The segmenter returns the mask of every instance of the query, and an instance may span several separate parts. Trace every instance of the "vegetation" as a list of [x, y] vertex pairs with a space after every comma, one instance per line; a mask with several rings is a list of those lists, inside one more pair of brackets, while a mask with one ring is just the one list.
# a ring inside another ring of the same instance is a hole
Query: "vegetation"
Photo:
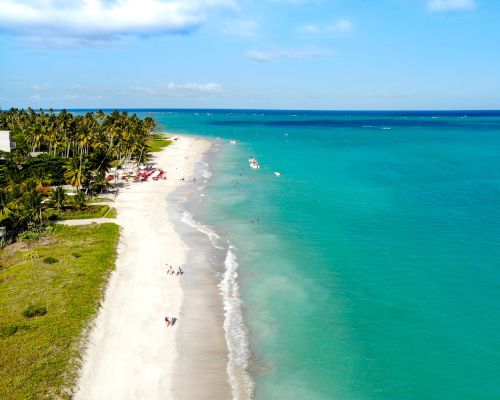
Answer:
[[165, 135], [161, 134], [154, 134], [152, 138], [149, 140], [148, 145], [150, 149], [151, 152], [156, 152], [160, 151], [172, 143], [172, 141], [168, 139]]
[[52, 194], [51, 199], [53, 203], [57, 210], [61, 210], [64, 206], [66, 195], [64, 189], [61, 187], [57, 187], [53, 190]]
[[24, 317], [31, 318], [38, 316], [43, 316], [48, 313], [47, 312], [47, 308], [44, 306], [34, 305], [30, 305], [29, 307], [24, 310], [22, 314]]
[[22, 240], [23, 241], [34, 241], [39, 240], [46, 236], [48, 234], [52, 232], [52, 226], [48, 226], [43, 229], [24, 231], [19, 234], [18, 239]]
[[[87, 326], [98, 307], [105, 281], [114, 267], [119, 230], [117, 225], [111, 223], [72, 227], [58, 225], [40, 241], [19, 242], [9, 246], [0, 252], [0, 345], [0, 398], [8, 400], [21, 399], [68, 399], [72, 396], [68, 389], [73, 387], [76, 377], [82, 329]], [[55, 263], [45, 263], [50, 256], [60, 261]]]
[[[10, 109], [12, 110], [0, 113], [0, 130], [9, 130], [18, 147], [10, 153], [0, 153], [0, 224], [7, 227], [8, 232], [14, 235], [26, 230], [35, 231], [42, 228], [52, 210], [58, 215], [67, 215], [69, 209], [76, 209], [84, 215], [93, 214], [85, 208], [88, 195], [98, 193], [109, 185], [106, 176], [111, 167], [118, 168], [130, 164], [139, 164], [148, 161], [151, 150], [169, 143], [153, 133], [156, 124], [152, 118], [139, 119], [137, 115], [116, 111], [106, 115], [102, 112], [73, 115], [65, 110], [59, 112]], [[63, 187], [66, 184], [72, 185], [77, 193], [73, 198], [70, 205]]]
[[112, 208], [105, 214], [105, 218], [116, 218], [117, 216], [117, 212], [116, 208], [112, 207], [114, 208]]
[[91, 205], [89, 206], [85, 206], [79, 209], [77, 208], [66, 208], [58, 211], [54, 210], [48, 214], [48, 219], [53, 221], [58, 220], [81, 219], [88, 219], [101, 218], [105, 216], [109, 209], [109, 205]]

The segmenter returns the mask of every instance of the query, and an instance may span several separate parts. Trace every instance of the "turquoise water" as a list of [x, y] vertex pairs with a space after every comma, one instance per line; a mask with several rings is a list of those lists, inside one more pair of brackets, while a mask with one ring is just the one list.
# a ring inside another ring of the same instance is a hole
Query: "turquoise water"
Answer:
[[[241, 297], [250, 334], [252, 358], [250, 372], [256, 383], [256, 399], [441, 399], [500, 399], [500, 114], [442, 113], [331, 113], [291, 112], [171, 111], [152, 114], [166, 129], [221, 139], [222, 147], [211, 166], [213, 174], [206, 190], [206, 205], [196, 216], [232, 242], [237, 259]], [[254, 155], [263, 167], [257, 172], [248, 168], [248, 158]]]

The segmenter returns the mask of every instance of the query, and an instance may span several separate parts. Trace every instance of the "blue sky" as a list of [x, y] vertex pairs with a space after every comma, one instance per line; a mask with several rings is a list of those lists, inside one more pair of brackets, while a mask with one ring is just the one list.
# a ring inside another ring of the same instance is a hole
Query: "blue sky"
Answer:
[[151, 107], [325, 109], [500, 109], [500, 1], [491, 0], [109, 0], [0, 0], [0, 107], [109, 108]]

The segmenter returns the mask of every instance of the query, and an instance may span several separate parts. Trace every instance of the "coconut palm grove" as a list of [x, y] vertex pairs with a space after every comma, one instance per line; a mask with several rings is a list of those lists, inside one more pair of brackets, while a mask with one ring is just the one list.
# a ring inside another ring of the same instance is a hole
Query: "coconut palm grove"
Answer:
[[[107, 171], [131, 164], [141, 164], [148, 161], [150, 154], [150, 144], [155, 126], [155, 121], [148, 117], [141, 119], [135, 114], [116, 111], [106, 114], [102, 111], [87, 113], [83, 115], [75, 115], [65, 110], [58, 112], [52, 110], [46, 111], [29, 109], [16, 109], [0, 112], [0, 130], [10, 131], [12, 141], [16, 143], [15, 149], [10, 152], [0, 152], [0, 225], [6, 228], [8, 238], [14, 238], [20, 234], [35, 235], [43, 231], [44, 227], [49, 220], [61, 218], [65, 213], [70, 215], [84, 212], [91, 213], [99, 212], [98, 208], [87, 205], [89, 198], [107, 189], [111, 184], [106, 178]], [[71, 185], [73, 190], [68, 192], [67, 185]]]

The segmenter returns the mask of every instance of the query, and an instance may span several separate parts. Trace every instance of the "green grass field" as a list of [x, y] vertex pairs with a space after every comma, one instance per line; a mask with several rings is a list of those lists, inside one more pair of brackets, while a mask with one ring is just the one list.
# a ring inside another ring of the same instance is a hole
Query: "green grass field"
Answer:
[[49, 211], [49, 220], [58, 220], [81, 219], [86, 219], [101, 218], [107, 213], [109, 209], [109, 205], [89, 205], [80, 210], [73, 208], [68, 207], [58, 211], [54, 209]]
[[113, 207], [111, 208], [110, 208], [106, 215], [105, 213], [105, 218], [116, 218], [117, 216], [117, 209]]
[[120, 228], [116, 224], [108, 223], [76, 227], [56, 226], [54, 231], [39, 241], [32, 242], [20, 241], [0, 251], [0, 344], [0, 398], [4, 400], [33, 399], [70, 399], [77, 372], [82, 333], [98, 309], [107, 277], [114, 268]]
[[165, 135], [161, 134], [156, 134], [152, 137], [154, 138], [148, 142], [149, 147], [151, 152], [156, 152], [160, 151], [172, 143], [172, 141], [168, 139]]

